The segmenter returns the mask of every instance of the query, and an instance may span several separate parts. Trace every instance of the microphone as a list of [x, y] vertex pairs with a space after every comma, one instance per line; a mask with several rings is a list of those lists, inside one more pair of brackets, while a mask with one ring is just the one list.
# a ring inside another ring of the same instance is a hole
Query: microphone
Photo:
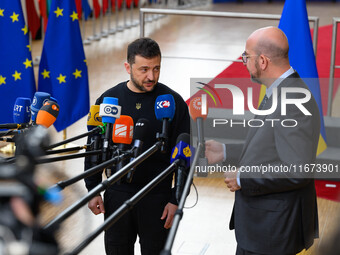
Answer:
[[[135, 125], [134, 134], [134, 141], [132, 151], [133, 149], [133, 155], [131, 159], [130, 158], [130, 162], [134, 160], [140, 155], [142, 151], [143, 141], [148, 131], [149, 125], [149, 121], [146, 119], [142, 118], [140, 119], [139, 119]], [[127, 183], [131, 183], [132, 181], [133, 175], [136, 169], [134, 166], [127, 175], [126, 178]]]
[[169, 123], [173, 118], [175, 114], [175, 101], [172, 95], [170, 94], [164, 94], [166, 95], [161, 95], [156, 98], [155, 105], [155, 113], [157, 120], [159, 120], [163, 121], [162, 132], [161, 134], [157, 133], [157, 139], [161, 139], [163, 142], [163, 144], [161, 148], [161, 152], [164, 153], [166, 152], [168, 136], [168, 133]]
[[176, 145], [172, 151], [170, 162], [172, 164], [175, 160], [179, 159], [180, 161], [178, 168], [175, 173], [176, 177], [176, 182], [175, 186], [176, 192], [176, 199], [179, 204], [182, 195], [185, 183], [185, 182], [187, 178], [190, 165], [190, 159], [193, 153], [192, 154], [192, 149], [190, 146], [190, 135], [186, 133], [183, 133], [178, 136], [176, 143]]
[[108, 153], [109, 141], [109, 140], [112, 135], [112, 127], [115, 122], [116, 118], [120, 118], [121, 108], [118, 104], [118, 99], [113, 97], [104, 97], [103, 102], [104, 103], [100, 104], [100, 109], [99, 114], [102, 118], [102, 122], [106, 125], [106, 129], [104, 137], [103, 146], [102, 162], [107, 160]]
[[38, 112], [37, 115], [36, 120], [36, 124], [41, 125], [47, 128], [51, 126], [55, 121], [59, 113], [59, 105], [53, 101], [47, 100]]
[[0, 129], [15, 129], [26, 128], [30, 126], [29, 124], [31, 117], [30, 106], [31, 102], [30, 98], [18, 97], [15, 102], [13, 110], [13, 119], [14, 123], [12, 123], [0, 124]]
[[32, 104], [31, 105], [32, 121], [35, 122], [37, 117], [37, 115], [40, 109], [43, 105], [50, 97], [51, 96], [49, 93], [43, 92], [36, 92], [34, 95]]
[[[88, 114], [87, 123], [87, 127], [88, 131], [90, 131], [100, 126], [103, 126], [102, 119], [99, 115], [100, 106], [98, 105], [92, 105]], [[101, 146], [100, 141], [101, 135], [96, 132], [91, 136], [90, 137], [90, 150], [95, 150], [93, 151], [100, 149]], [[90, 158], [92, 164], [97, 165], [99, 161], [99, 155], [91, 155]]]
[[[113, 130], [112, 141], [116, 144], [118, 144], [118, 154], [123, 153], [128, 150], [132, 141], [133, 135], [133, 125], [134, 127], [133, 119], [129, 116], [125, 115], [121, 115], [119, 119], [117, 119], [114, 125]], [[116, 166], [116, 172], [122, 168], [128, 163], [127, 159], [124, 159], [119, 162]], [[111, 169], [107, 168], [106, 173], [107, 177], [109, 177], [113, 174]]]
[[[208, 113], [208, 109], [206, 101], [202, 102], [202, 97], [196, 97], [190, 100], [189, 108], [189, 111], [190, 115], [195, 122], [196, 120], [197, 131], [197, 135], [198, 143], [202, 144], [203, 147], [198, 159], [198, 165], [202, 166], [206, 166], [208, 165], [208, 161], [206, 157], [205, 156], [205, 143], [204, 136], [203, 121], [206, 120]], [[197, 172], [197, 176], [205, 177], [209, 174], [206, 172]], [[203, 101], [207, 99], [203, 98]]]
[[90, 131], [96, 127], [98, 126], [102, 126], [103, 125], [102, 121], [102, 117], [100, 116], [99, 115], [100, 106], [98, 105], [92, 105], [88, 114], [87, 123], [87, 127], [88, 131]]
[[31, 118], [31, 111], [30, 104], [31, 106], [31, 101], [29, 98], [19, 97], [18, 97], [15, 102], [13, 112], [13, 121], [18, 124], [25, 123], [25, 124], [30, 122]]

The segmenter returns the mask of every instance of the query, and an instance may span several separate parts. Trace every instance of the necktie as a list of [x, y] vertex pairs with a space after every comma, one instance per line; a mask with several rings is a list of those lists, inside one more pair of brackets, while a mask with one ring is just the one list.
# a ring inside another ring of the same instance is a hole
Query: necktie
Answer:
[[265, 95], [258, 109], [258, 110], [262, 110], [268, 99], [267, 95]]

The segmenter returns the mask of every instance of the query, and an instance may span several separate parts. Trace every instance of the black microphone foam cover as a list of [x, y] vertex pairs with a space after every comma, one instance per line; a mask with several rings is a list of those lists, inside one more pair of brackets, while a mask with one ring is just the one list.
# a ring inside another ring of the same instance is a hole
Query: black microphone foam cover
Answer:
[[144, 140], [148, 131], [149, 125], [149, 121], [147, 119], [143, 118], [140, 119], [139, 118], [135, 125], [134, 135], [134, 140]]
[[187, 143], [185, 144], [190, 144], [190, 135], [187, 133], [183, 133], [181, 134], [177, 137], [176, 144], [177, 144], [182, 141], [183, 142]]

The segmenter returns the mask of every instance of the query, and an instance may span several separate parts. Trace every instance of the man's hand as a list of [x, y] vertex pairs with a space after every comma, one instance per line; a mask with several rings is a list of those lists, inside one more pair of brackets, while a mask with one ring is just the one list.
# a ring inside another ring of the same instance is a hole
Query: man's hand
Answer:
[[224, 155], [223, 144], [213, 140], [207, 140], [205, 144], [205, 155], [208, 160], [209, 165], [210, 164], [213, 164], [219, 162], [220, 162], [224, 159]]
[[101, 196], [100, 195], [91, 199], [88, 204], [88, 208], [92, 211], [93, 214], [97, 215], [101, 213], [105, 213], [104, 204]]
[[226, 177], [224, 181], [227, 185], [231, 192], [233, 192], [242, 188], [237, 184], [237, 175], [238, 171], [233, 171], [231, 172], [227, 172], [223, 175]]
[[172, 225], [174, 215], [178, 207], [178, 206], [171, 203], [168, 203], [165, 207], [163, 211], [163, 213], [161, 217], [161, 220], [164, 220], [166, 217], [166, 221], [164, 225], [164, 228], [169, 229]]

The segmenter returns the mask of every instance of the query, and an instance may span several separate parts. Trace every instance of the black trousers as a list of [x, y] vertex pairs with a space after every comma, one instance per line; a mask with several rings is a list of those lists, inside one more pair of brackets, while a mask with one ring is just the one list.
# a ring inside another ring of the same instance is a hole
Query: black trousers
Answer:
[[[171, 194], [165, 193], [161, 193], [157, 194], [151, 194], [147, 195], [139, 201], [135, 207], [123, 216], [110, 228], [105, 233], [105, 238], [104, 236], [106, 254], [111, 255], [134, 255], [134, 245], [138, 234], [139, 240], [141, 247], [141, 251], [142, 255], [159, 255], [164, 246], [168, 234], [168, 230], [164, 228], [165, 220], [160, 219], [162, 215], [164, 208], [168, 202]], [[104, 193], [105, 219], [111, 214], [133, 195], [132, 193], [124, 192], [109, 189]]]
[[[236, 255], [263, 255], [265, 254], [256, 253], [248, 251], [247, 251], [243, 249], [238, 245], [237, 246]], [[284, 254], [287, 255], [296, 255], [294, 254]]]

